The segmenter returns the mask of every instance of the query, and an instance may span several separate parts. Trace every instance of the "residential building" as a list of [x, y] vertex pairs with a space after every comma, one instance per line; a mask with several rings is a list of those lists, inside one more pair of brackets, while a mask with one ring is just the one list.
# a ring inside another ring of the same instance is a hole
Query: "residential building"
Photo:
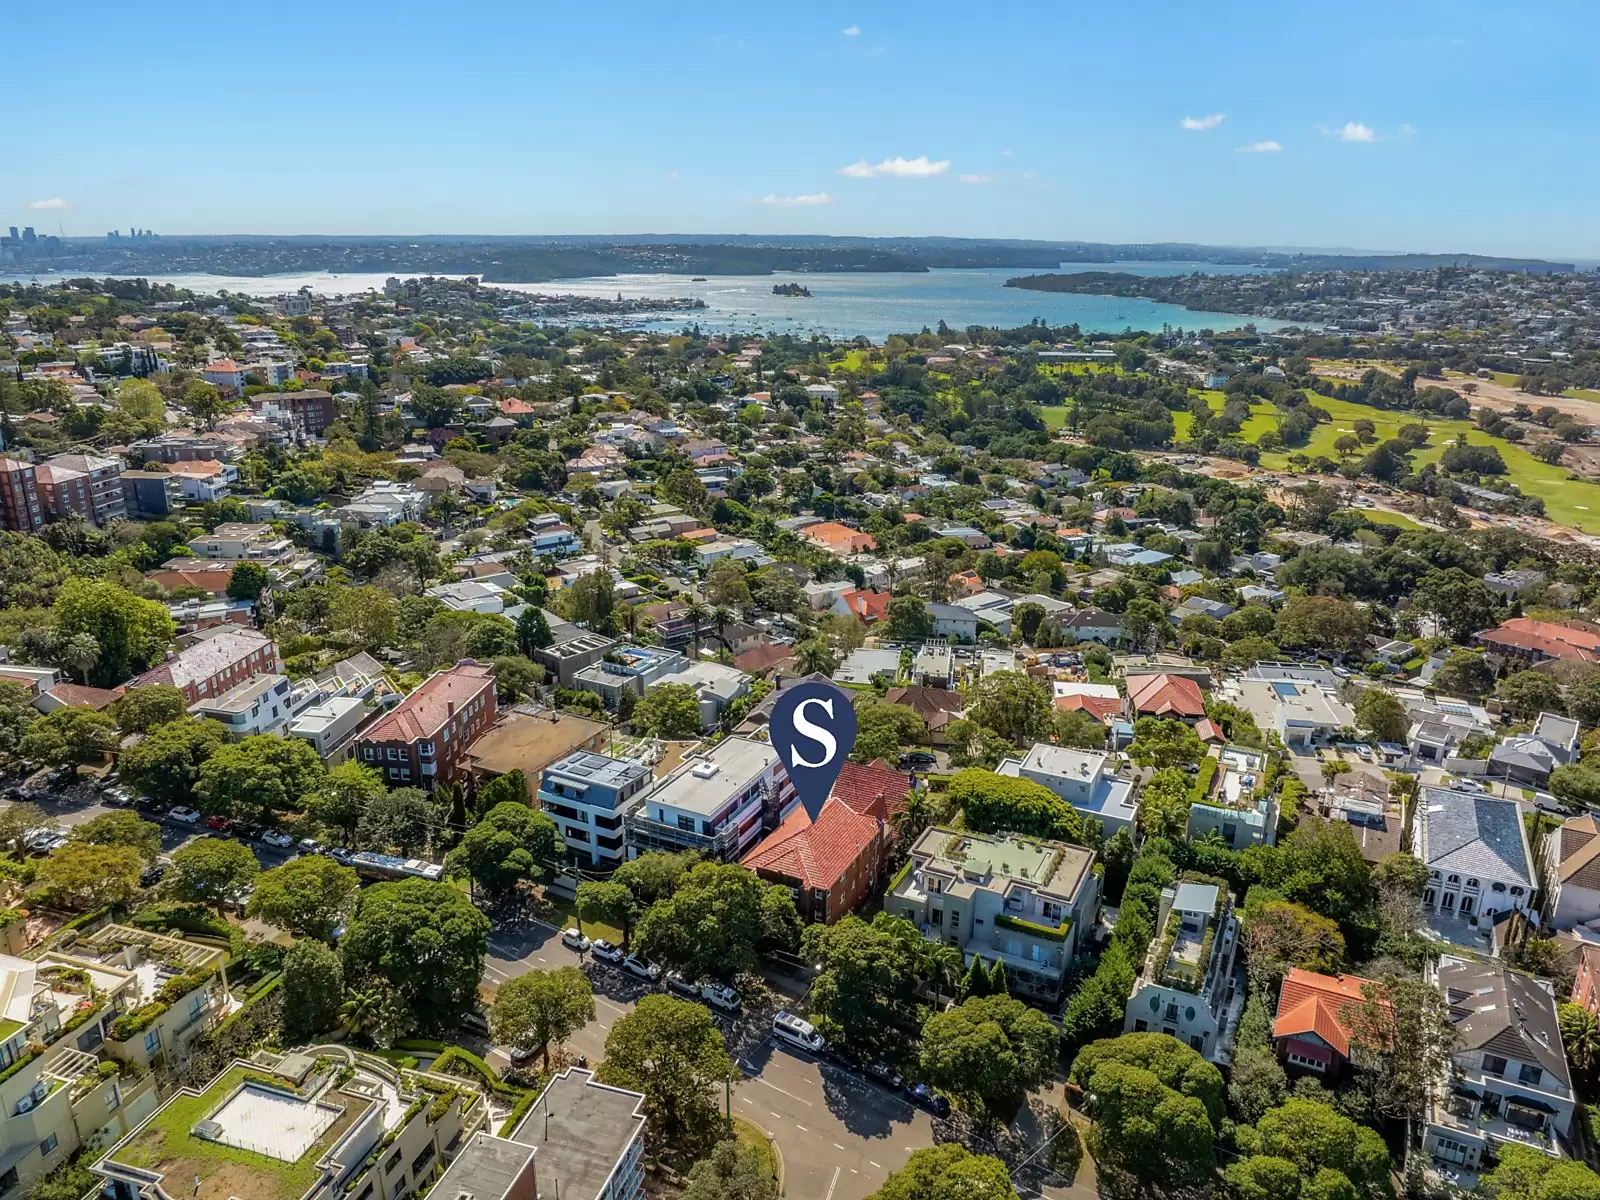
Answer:
[[[293, 714], [293, 695], [288, 677], [280, 674], [262, 674], [242, 681], [221, 694], [204, 698], [188, 707], [191, 715], [218, 721], [227, 728], [230, 741], [246, 737], [283, 731]], [[302, 702], [310, 698], [310, 693], [301, 693]]]
[[681, 653], [661, 647], [622, 644], [611, 647], [600, 660], [576, 672], [573, 677], [573, 685], [576, 689], [595, 693], [600, 696], [609, 710], [616, 711], [624, 694], [642, 697], [647, 687], [663, 682], [676, 682], [675, 676], [688, 667], [688, 659]]
[[520, 770], [529, 788], [533, 789], [549, 766], [581, 751], [599, 753], [607, 744], [612, 730], [608, 723], [550, 709], [530, 709], [524, 705], [505, 712], [494, 726], [467, 747], [466, 767], [478, 785], [499, 776]]
[[1110, 837], [1120, 829], [1131, 826], [1138, 815], [1132, 781], [1117, 778], [1115, 760], [1108, 754], [1037, 742], [1023, 759], [1004, 759], [996, 769], [998, 774], [1027, 779], [1043, 786], [1070, 803], [1082, 816], [1100, 821], [1105, 836]]
[[830, 793], [831, 798], [841, 802], [857, 813], [874, 817], [881, 821], [891, 822], [907, 809], [908, 797], [920, 788], [915, 776], [895, 770], [880, 759], [867, 764], [845, 761]]
[[1337, 1078], [1350, 1058], [1353, 1031], [1357, 1026], [1356, 1013], [1366, 1001], [1363, 991], [1370, 981], [1354, 976], [1328, 976], [1293, 966], [1284, 977], [1272, 1031], [1272, 1044], [1279, 1058], [1290, 1068], [1315, 1073], [1328, 1079]]
[[1586, 812], [1566, 819], [1557, 834], [1549, 838], [1552, 869], [1547, 876], [1550, 892], [1547, 905], [1552, 925], [1559, 930], [1570, 930], [1581, 926], [1593, 928], [1600, 919], [1600, 820], [1592, 813]]
[[1531, 850], [1517, 802], [1497, 798], [1476, 790], [1423, 787], [1415, 805], [1412, 828], [1412, 853], [1428, 867], [1428, 882], [1423, 894], [1423, 910], [1433, 916], [1480, 919], [1511, 911], [1528, 912], [1536, 883]]
[[1523, 592], [1548, 582], [1548, 576], [1542, 571], [1525, 568], [1489, 573], [1483, 577], [1483, 582], [1488, 589], [1507, 600], [1517, 597]]
[[41, 505], [46, 516], [55, 519], [76, 515], [97, 526], [104, 526], [112, 520], [126, 518], [127, 508], [122, 481], [123, 463], [117, 458], [84, 454], [65, 454], [56, 456], [35, 467], [35, 478]]
[[831, 924], [860, 906], [882, 880], [887, 868], [891, 834], [887, 821], [858, 812], [843, 801], [829, 797], [814, 821], [803, 806], [796, 806], [782, 825], [742, 858], [742, 864], [766, 881], [788, 887], [802, 921]]
[[36, 532], [44, 523], [44, 514], [39, 495], [34, 464], [9, 457], [0, 457], [0, 526], [7, 530], [28, 533]]
[[1059, 624], [1062, 633], [1079, 642], [1094, 642], [1107, 646], [1119, 644], [1121, 637], [1121, 620], [1117, 615], [1098, 608], [1086, 608], [1060, 619]]
[[508, 608], [520, 612], [523, 606], [521, 599], [502, 585], [481, 580], [460, 580], [431, 587], [426, 590], [425, 595], [439, 600], [445, 608], [455, 611], [465, 611], [489, 614], [505, 614]]
[[411, 484], [379, 479], [351, 499], [349, 503], [335, 510], [334, 515], [343, 521], [367, 527], [387, 528], [400, 523], [419, 521], [427, 506], [429, 497]]
[[936, 637], [944, 638], [961, 643], [973, 643], [977, 639], [979, 616], [975, 613], [956, 604], [930, 603], [926, 606], [933, 621], [932, 635]]
[[1576, 761], [1581, 725], [1575, 720], [1549, 713], [1540, 713], [1530, 734], [1506, 737], [1492, 748], [1488, 759], [1488, 774], [1523, 787], [1542, 788], [1548, 784], [1551, 772], [1557, 767]]
[[270, 403], [285, 410], [291, 414], [300, 431], [311, 436], [320, 437], [328, 425], [333, 423], [337, 416], [337, 410], [333, 395], [329, 392], [319, 389], [307, 389], [298, 391], [260, 394], [251, 399], [251, 407], [259, 412], [264, 403]]
[[709, 732], [717, 727], [725, 710], [736, 700], [748, 694], [751, 689], [752, 677], [736, 667], [703, 660], [688, 665], [681, 671], [667, 678], [664, 682], [690, 686], [695, 689], [699, 703], [702, 730]]
[[1205, 718], [1205, 698], [1200, 686], [1193, 678], [1183, 675], [1154, 674], [1128, 678], [1127, 706], [1130, 718], [1152, 717], [1173, 718], [1191, 723]]
[[1254, 845], [1275, 845], [1279, 808], [1277, 801], [1267, 790], [1257, 790], [1265, 768], [1265, 757], [1261, 752], [1234, 746], [1223, 746], [1218, 752], [1218, 765], [1206, 794], [1191, 803], [1186, 833], [1191, 842], [1215, 833], [1231, 850], [1242, 850]]
[[344, 761], [350, 748], [350, 739], [365, 721], [372, 709], [358, 696], [333, 696], [311, 703], [292, 717], [285, 728], [285, 736], [299, 738], [310, 743], [319, 756], [331, 766]]
[[1234, 1010], [1243, 1000], [1243, 989], [1235, 989], [1234, 969], [1240, 927], [1226, 886], [1205, 877], [1186, 876], [1163, 890], [1152, 942], [1126, 1005], [1124, 1032], [1161, 1032], [1182, 1040], [1213, 1063], [1229, 1062]]
[[242, 390], [247, 372], [243, 366], [230, 359], [224, 358], [205, 365], [202, 369], [202, 378], [215, 387], [228, 389], [235, 393]]
[[983, 835], [934, 826], [925, 830], [912, 847], [909, 861], [893, 881], [883, 903], [886, 913], [912, 921], [927, 939], [959, 948], [965, 960], [1003, 961], [1011, 994], [1052, 1007], [1061, 1001], [1067, 974], [1089, 939], [1099, 915], [1100, 887], [1094, 851], [1062, 842], [1029, 839], [1014, 835]]
[[233, 561], [251, 561], [266, 564], [277, 563], [293, 556], [295, 552], [294, 542], [280, 535], [268, 523], [226, 522], [216, 526], [211, 532], [198, 534], [190, 539], [188, 544], [194, 557]]
[[262, 674], [281, 673], [282, 667], [275, 642], [257, 629], [220, 626], [213, 631], [206, 631], [199, 640], [128, 683], [129, 688], [158, 683], [172, 684], [180, 689], [189, 705], [230, 691], [239, 684]]
[[876, 542], [870, 535], [837, 522], [828, 521], [809, 525], [800, 531], [800, 537], [839, 557], [876, 550]]
[[1600, 1014], [1600, 945], [1584, 941], [1579, 945], [1576, 955], [1574, 980], [1569, 999], [1593, 1014]]
[[949, 642], [942, 638], [930, 638], [922, 644], [913, 659], [911, 677], [916, 684], [925, 687], [947, 689], [955, 682], [956, 666], [953, 651]]
[[1552, 658], [1578, 662], [1600, 662], [1600, 626], [1578, 620], [1557, 623], [1518, 616], [1505, 621], [1494, 629], [1477, 633], [1477, 639], [1493, 656], [1537, 662]]
[[842, 661], [832, 674], [833, 681], [840, 684], [869, 685], [876, 676], [892, 682], [899, 676], [900, 653], [894, 650], [857, 647]]
[[121, 476], [125, 504], [130, 514], [140, 516], [165, 516], [186, 504], [181, 477], [167, 471], [125, 470]]
[[380, 772], [388, 786], [419, 786], [430, 790], [457, 777], [469, 746], [494, 725], [497, 711], [493, 669], [488, 665], [465, 660], [432, 675], [390, 712], [359, 735], [355, 749], [358, 760]]
[[592, 869], [609, 869], [620, 865], [626, 857], [625, 813], [638, 803], [637, 797], [654, 782], [649, 767], [637, 760], [616, 758], [588, 751], [574, 752], [547, 766], [538, 780], [537, 793], [540, 808], [557, 823], [568, 851], [583, 865]]
[[644, 1094], [597, 1083], [591, 1070], [571, 1067], [553, 1077], [530, 1110], [511, 1133], [510, 1140], [534, 1148], [534, 1166], [539, 1200], [639, 1200], [643, 1195], [643, 1133], [645, 1125]]
[[1429, 973], [1445, 999], [1458, 1040], [1450, 1067], [1431, 1089], [1423, 1142], [1425, 1152], [1445, 1162], [1477, 1171], [1501, 1145], [1528, 1145], [1554, 1157], [1573, 1152], [1567, 1140], [1576, 1101], [1557, 1017], [1557, 1000], [1549, 983], [1495, 964], [1444, 956]]
[[946, 731], [952, 722], [961, 718], [965, 710], [965, 699], [961, 692], [946, 687], [908, 686], [888, 688], [884, 697], [885, 703], [901, 705], [910, 708], [922, 717], [927, 727], [930, 741], [939, 744], [948, 741]]
[[[490, 1118], [483, 1088], [473, 1081], [455, 1079], [426, 1089], [415, 1076], [376, 1069], [371, 1060], [355, 1054], [345, 1069], [318, 1068], [319, 1058], [308, 1048], [281, 1053], [266, 1051], [229, 1063], [205, 1086], [184, 1086], [93, 1163], [93, 1170], [108, 1182], [104, 1192], [114, 1200], [182, 1195], [187, 1200], [228, 1200], [232, 1197], [293, 1197], [297, 1200], [382, 1200], [419, 1193]], [[514, 1200], [534, 1200], [532, 1191]]]
[[1374, 777], [1362, 774], [1358, 786], [1347, 781], [1353, 772], [1335, 779], [1332, 793], [1319, 803], [1320, 816], [1328, 820], [1340, 820], [1350, 825], [1364, 859], [1373, 866], [1402, 849], [1404, 820], [1401, 806], [1390, 799], [1386, 779], [1380, 784]]
[[1324, 685], [1286, 679], [1256, 680], [1245, 678], [1235, 685], [1241, 702], [1252, 714], [1261, 729], [1274, 731], [1287, 746], [1308, 747], [1337, 738], [1342, 729], [1355, 726], [1354, 710], [1338, 699], [1335, 690]]
[[864, 624], [871, 625], [887, 618], [887, 609], [892, 596], [887, 592], [877, 592], [864, 589], [854, 589], [842, 593], [834, 603], [831, 610], [835, 615], [852, 616]]
[[620, 644], [618, 639], [586, 630], [581, 627], [565, 621], [547, 610], [543, 610], [554, 639], [549, 646], [535, 649], [531, 657], [546, 669], [561, 687], [573, 688], [577, 673], [599, 661], [609, 652]]
[[776, 751], [769, 745], [735, 735], [722, 740], [702, 755], [684, 760], [645, 794], [643, 803], [625, 816], [630, 860], [646, 850], [697, 850], [726, 861], [738, 861], [759, 839], [763, 832], [776, 829], [798, 803], [798, 796]]
[[230, 462], [206, 459], [192, 459], [169, 463], [169, 473], [177, 477], [185, 499], [201, 502], [209, 502], [226, 498], [230, 493], [232, 485], [238, 481], [238, 469]]

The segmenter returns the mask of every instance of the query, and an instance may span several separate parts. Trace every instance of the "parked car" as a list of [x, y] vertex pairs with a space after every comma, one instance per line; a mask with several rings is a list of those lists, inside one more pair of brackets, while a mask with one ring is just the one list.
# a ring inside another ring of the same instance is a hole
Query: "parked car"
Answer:
[[534, 1057], [535, 1051], [522, 1047], [514, 1047], [507, 1053], [512, 1066], [519, 1067], [525, 1064]]
[[108, 791], [101, 796], [100, 801], [104, 805], [115, 808], [125, 808], [132, 807], [135, 802], [135, 796], [125, 788], [118, 787]]
[[738, 993], [729, 986], [712, 981], [702, 984], [699, 990], [701, 999], [713, 1007], [730, 1014], [738, 1013], [741, 1009], [741, 1002]]
[[112, 771], [95, 783], [94, 788], [95, 792], [104, 793], [109, 792], [118, 787], [120, 783], [120, 772]]
[[135, 804], [138, 809], [156, 814], [167, 812], [168, 805], [164, 802], [150, 796], [141, 794], [137, 798]]
[[48, 854], [68, 842], [68, 836], [56, 830], [47, 828], [40, 828], [28, 832], [24, 838], [24, 848], [30, 852], [42, 855]]
[[785, 1011], [781, 1011], [773, 1017], [772, 1032], [774, 1037], [787, 1044], [815, 1054], [823, 1053], [827, 1048], [827, 1042], [808, 1021]]
[[205, 817], [203, 823], [206, 828], [214, 831], [225, 832], [233, 828], [233, 823], [229, 818], [216, 814]]
[[680, 972], [674, 971], [668, 973], [665, 978], [665, 984], [668, 990], [683, 998], [691, 1000], [701, 1000], [701, 990], [700, 986], [684, 977]]
[[561, 940], [564, 945], [581, 953], [591, 949], [592, 942], [576, 928], [567, 928], [561, 934]]
[[290, 835], [279, 830], [266, 830], [261, 835], [260, 839], [263, 844], [278, 848], [289, 848], [294, 846], [294, 840]]
[[931, 766], [937, 763], [937, 755], [927, 751], [913, 751], [901, 756], [900, 761], [901, 766]]
[[903, 1079], [899, 1072], [890, 1064], [883, 1061], [874, 1061], [866, 1064], [863, 1071], [867, 1076], [894, 1090], [900, 1090], [903, 1086]]
[[326, 847], [319, 841], [313, 838], [307, 837], [300, 840], [298, 844], [300, 851], [305, 854], [321, 854], [326, 852]]
[[199, 824], [202, 818], [199, 812], [191, 808], [181, 806], [175, 808], [168, 814], [170, 818], [181, 823], [192, 825]]
[[170, 864], [159, 859], [145, 868], [141, 874], [139, 882], [141, 887], [149, 888], [155, 886], [168, 872]]
[[946, 1098], [926, 1084], [919, 1083], [905, 1087], [906, 1099], [934, 1115], [942, 1118], [949, 1116], [950, 1106]]
[[348, 866], [354, 858], [355, 852], [343, 847], [332, 847], [327, 852], [329, 856], [342, 865]]
[[238, 839], [252, 841], [259, 840], [262, 833], [262, 826], [252, 823], [234, 822], [231, 829], [232, 834]]
[[594, 939], [591, 943], [591, 952], [598, 959], [614, 964], [622, 963], [624, 959], [624, 952], [618, 947], [605, 939]]
[[650, 982], [656, 982], [660, 980], [662, 972], [660, 966], [648, 962], [637, 955], [630, 954], [623, 961], [623, 966], [626, 971], [635, 976]]

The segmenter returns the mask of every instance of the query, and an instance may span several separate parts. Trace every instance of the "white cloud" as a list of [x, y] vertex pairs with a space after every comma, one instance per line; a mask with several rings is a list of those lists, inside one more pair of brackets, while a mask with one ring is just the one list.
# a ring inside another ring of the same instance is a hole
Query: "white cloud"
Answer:
[[1278, 142], [1270, 139], [1247, 143], [1236, 148], [1236, 152], [1245, 153], [1273, 153], [1282, 151], [1284, 147]]
[[1372, 143], [1378, 140], [1375, 130], [1362, 122], [1350, 121], [1334, 132], [1340, 141], [1362, 143]]
[[664, 175], [667, 180], [676, 180], [680, 178], [680, 172], [677, 170], [671, 170]]
[[833, 204], [835, 199], [825, 192], [785, 196], [769, 194], [758, 201], [764, 205], [781, 208], [794, 207], [807, 207]]
[[1418, 132], [1415, 125], [1408, 123], [1402, 123], [1397, 129], [1397, 133], [1402, 136], [1410, 136], [1414, 135]]
[[26, 206], [32, 210], [60, 210], [70, 208], [69, 203], [60, 196], [31, 202]]
[[924, 155], [913, 159], [898, 156], [886, 159], [876, 164], [869, 164], [864, 158], [839, 169], [839, 174], [852, 178], [892, 177], [903, 178], [923, 178], [944, 174], [951, 165], [949, 160], [932, 161]]
[[1000, 150], [1001, 155], [1008, 158], [1013, 156], [1013, 150], [1009, 148]]
[[957, 176], [960, 182], [966, 184], [988, 184], [998, 182], [998, 176], [987, 174], [970, 173]]
[[857, 24], [845, 28], [840, 31], [841, 36], [853, 38], [861, 35], [861, 27]]
[[1185, 130], [1192, 131], [1206, 131], [1214, 129], [1224, 122], [1225, 114], [1219, 113], [1215, 113], [1198, 118], [1186, 115], [1180, 122], [1180, 127]]

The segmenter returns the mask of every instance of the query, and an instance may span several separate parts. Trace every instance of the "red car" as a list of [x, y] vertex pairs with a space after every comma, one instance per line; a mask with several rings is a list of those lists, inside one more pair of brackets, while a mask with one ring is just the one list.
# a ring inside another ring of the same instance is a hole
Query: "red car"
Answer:
[[233, 823], [230, 819], [219, 815], [212, 815], [204, 818], [204, 824], [206, 828], [216, 831], [226, 831], [232, 827]]

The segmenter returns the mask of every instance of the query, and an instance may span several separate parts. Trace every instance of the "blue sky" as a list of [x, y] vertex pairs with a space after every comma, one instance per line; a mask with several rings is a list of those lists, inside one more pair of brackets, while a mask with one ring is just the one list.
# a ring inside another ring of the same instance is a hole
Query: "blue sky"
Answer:
[[1600, 39], [1600, 6], [1583, 0], [1171, 4], [794, 3], [371, 3], [366, 0], [202, 5], [179, 0], [157, 5], [22, 5], [6, 17], [10, 142], [0, 176], [0, 221], [88, 235], [136, 225], [170, 233], [544, 233], [717, 232], [983, 236], [1492, 252], [1600, 259], [1600, 161], [1593, 56]]

